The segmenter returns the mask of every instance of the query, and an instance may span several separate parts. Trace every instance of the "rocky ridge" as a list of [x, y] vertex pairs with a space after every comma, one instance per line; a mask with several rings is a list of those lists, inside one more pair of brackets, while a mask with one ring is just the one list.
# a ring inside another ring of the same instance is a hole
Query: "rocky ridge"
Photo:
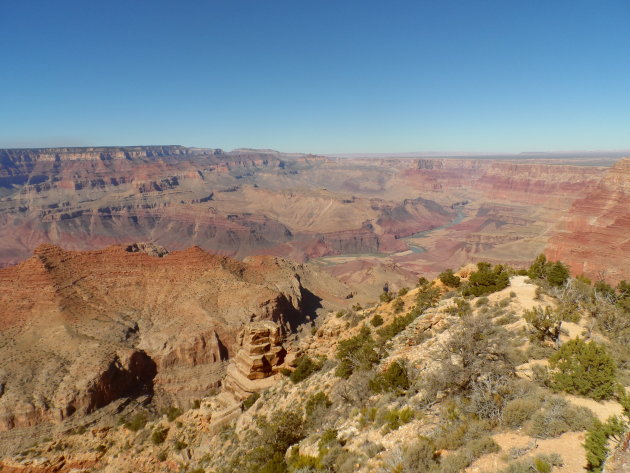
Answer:
[[[176, 471], [230, 471], [229, 466], [234, 457], [247, 455], [248, 439], [255, 438], [260, 419], [272, 420], [277, 413], [304, 406], [325, 394], [331, 404], [318, 407], [315, 416], [306, 419], [314, 426], [285, 453], [288, 462], [318, 458], [327, 462], [327, 452], [332, 455], [334, 471], [349, 472], [392, 471], [405, 460], [403, 453], [419, 439], [438, 436], [451, 425], [458, 426], [466, 405], [438, 399], [428, 404], [422, 400], [422, 383], [409, 389], [406, 394], [372, 392], [359, 378], [346, 380], [334, 375], [333, 355], [340, 340], [355, 335], [378, 314], [383, 320], [382, 327], [386, 327], [416, 304], [421, 287], [401, 295], [403, 310], [394, 301], [346, 311], [340, 318], [333, 312], [322, 318], [313, 337], [305, 337], [297, 348], [302, 354], [329, 356], [324, 368], [297, 384], [274, 374], [282, 357], [278, 326], [268, 321], [247, 325], [239, 336], [239, 355], [230, 362], [240, 377], [255, 382], [269, 380], [258, 399], [248, 408], [234, 408], [226, 418], [222, 401], [227, 391], [203, 399], [198, 408], [190, 409], [175, 419], [157, 417], [138, 432], [122, 427], [97, 429], [44, 442], [19, 455], [12, 455], [2, 460], [4, 469], [12, 473], [68, 473], [74, 468], [88, 468], [93, 471], [112, 472], [124, 469], [141, 472]], [[584, 430], [570, 430], [559, 435], [532, 437], [529, 422], [516, 429], [500, 420], [498, 425], [486, 423], [474, 434], [476, 439], [486, 438], [484, 445], [493, 445], [489, 451], [481, 449], [457, 471], [469, 473], [498, 471], [509, 463], [532, 461], [541, 455], [560, 454], [562, 461], [550, 467], [553, 473], [573, 473], [585, 471]], [[373, 371], [362, 373], [363, 377], [385, 372], [396, 361], [406, 363], [408, 374], [422, 380], [441, 365], [437, 356], [465, 320], [451, 310], [457, 306], [457, 298], [446, 296], [386, 343], [386, 354]], [[529, 328], [522, 315], [526, 309], [558, 303], [554, 296], [542, 293], [523, 276], [511, 277], [510, 287], [485, 297], [470, 299], [474, 316], [485, 314], [516, 337], [524, 337]], [[543, 409], [550, 400], [574, 408], [587, 408], [582, 412], [604, 421], [610, 415], [621, 415], [621, 406], [613, 401], [598, 402], [582, 397], [551, 393], [533, 383], [531, 366], [543, 361], [535, 357], [516, 367], [517, 385], [526, 390], [521, 395], [526, 402], [538, 402], [536, 409]], [[444, 466], [462, 455], [453, 431], [448, 439], [453, 446], [436, 451], [437, 458]], [[587, 330], [591, 325], [587, 317], [578, 324], [566, 323], [562, 342]], [[401, 412], [405, 407], [422, 413], [395, 424], [389, 424], [383, 413]], [[325, 450], [320, 447], [334, 430], [336, 441]], [[154, 432], [165, 432], [165, 440], [159, 443], [150, 440]], [[473, 269], [466, 268], [456, 274], [465, 281]], [[624, 470], [611, 461], [609, 472], [619, 473]], [[439, 282], [433, 283], [443, 294], [449, 291]], [[368, 396], [357, 404], [354, 396]], [[622, 444], [615, 459], [623, 457]], [[590, 333], [598, 341], [601, 334]], [[518, 349], [527, 351], [527, 343]]]

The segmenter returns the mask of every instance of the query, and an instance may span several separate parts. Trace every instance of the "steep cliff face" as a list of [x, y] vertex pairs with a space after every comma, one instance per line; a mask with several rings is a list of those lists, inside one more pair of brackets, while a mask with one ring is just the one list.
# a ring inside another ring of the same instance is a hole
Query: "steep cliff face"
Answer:
[[[87, 414], [119, 398], [144, 394], [154, 395], [157, 403], [187, 404], [218, 384], [223, 374], [224, 362], [234, 356], [239, 344], [237, 336], [243, 325], [256, 320], [274, 321], [283, 333], [289, 333], [311, 313], [313, 302], [323, 297], [343, 297], [349, 290], [343, 285], [313, 274], [311, 270], [273, 257], [252, 257], [245, 263], [207, 253], [198, 248], [151, 256], [154, 249], [143, 246], [115, 246], [92, 252], [66, 251], [51, 245], [39, 246], [33, 257], [18, 265], [0, 270], [0, 387], [0, 430], [29, 426], [48, 421], [58, 421], [76, 413]], [[326, 294], [312, 280], [327, 281]]]
[[530, 204], [542, 204], [556, 208], [565, 206], [577, 197], [583, 196], [585, 192], [595, 188], [599, 182], [604, 169], [595, 167], [534, 164], [522, 164], [503, 162], [494, 162], [484, 173], [474, 186], [494, 199]]
[[630, 278], [630, 157], [621, 160], [610, 169], [596, 188], [589, 191], [581, 198], [575, 201], [561, 222], [558, 234], [551, 238], [545, 252], [548, 257], [564, 261], [570, 265], [574, 274], [584, 274], [595, 279], [603, 278], [612, 282]]

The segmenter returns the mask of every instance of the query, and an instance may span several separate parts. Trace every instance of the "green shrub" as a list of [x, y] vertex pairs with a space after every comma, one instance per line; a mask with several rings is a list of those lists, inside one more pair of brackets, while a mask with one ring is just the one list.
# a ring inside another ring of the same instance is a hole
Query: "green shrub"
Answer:
[[379, 314], [377, 314], [373, 316], [370, 322], [372, 326], [377, 327], [383, 325], [384, 321], [381, 315]]
[[464, 317], [472, 314], [472, 308], [469, 302], [464, 299], [460, 298], [456, 298], [454, 301], [454, 305], [449, 306], [445, 311], [450, 315], [461, 317]]
[[561, 324], [563, 321], [578, 322], [580, 317], [576, 309], [564, 305], [554, 309], [548, 306], [544, 308], [537, 306], [529, 310], [524, 310], [524, 318], [535, 330], [539, 340], [543, 341], [548, 340], [555, 342], [559, 339], [561, 331]]
[[489, 299], [488, 298], [484, 296], [485, 297], [481, 297], [476, 301], [475, 305], [476, 307], [480, 307], [488, 305], [489, 301]]
[[335, 375], [346, 379], [357, 369], [369, 370], [380, 359], [379, 355], [376, 350], [376, 345], [367, 326], [363, 325], [358, 335], [341, 341], [337, 346], [336, 357], [340, 362], [335, 372]]
[[385, 371], [374, 376], [369, 382], [369, 386], [371, 390], [377, 393], [388, 391], [405, 391], [409, 389], [410, 385], [410, 381], [408, 377], [407, 370], [403, 362], [399, 361], [392, 362]]
[[335, 444], [338, 439], [338, 431], [335, 429], [327, 429], [321, 436], [318, 444], [318, 448], [320, 453], [320, 455], [327, 450], [330, 446]]
[[182, 410], [176, 407], [172, 406], [163, 411], [163, 414], [167, 416], [167, 419], [171, 422], [173, 421], [182, 414]]
[[587, 471], [594, 473], [601, 473], [604, 462], [608, 455], [608, 442], [610, 437], [618, 437], [624, 432], [625, 427], [622, 421], [615, 417], [611, 417], [604, 423], [595, 419], [593, 426], [587, 432], [584, 445], [586, 451], [587, 463]]
[[607, 352], [604, 346], [591, 341], [587, 342], [577, 338], [567, 342], [549, 359], [552, 387], [557, 390], [587, 396], [597, 400], [608, 399], [614, 395], [616, 387], [616, 364]]
[[552, 471], [554, 466], [562, 466], [563, 464], [562, 458], [557, 454], [541, 454], [534, 457], [510, 464], [507, 468], [503, 469], [498, 473], [548, 473]]
[[471, 460], [467, 454], [463, 453], [457, 453], [446, 456], [441, 460], [439, 469], [437, 471], [440, 473], [460, 473], [464, 471], [470, 464]]
[[405, 287], [402, 287], [398, 292], [398, 297], [401, 297], [405, 295], [409, 292], [409, 288]]
[[509, 401], [505, 406], [502, 412], [502, 422], [510, 428], [516, 428], [521, 427], [524, 423], [531, 418], [536, 411], [540, 408], [541, 404], [540, 400], [536, 398], [531, 397], [529, 398], [522, 398]]
[[528, 271], [528, 276], [533, 279], [544, 280], [548, 282], [552, 286], [562, 286], [568, 279], [570, 275], [567, 266], [559, 261], [555, 262], [547, 261], [545, 254], [540, 254], [530, 267]]
[[425, 277], [419, 277], [419, 278], [416, 285], [418, 287], [423, 288], [427, 287], [430, 283]]
[[560, 398], [554, 397], [546, 401], [542, 410], [537, 412], [532, 418], [532, 424], [529, 433], [532, 437], [543, 438], [556, 437], [568, 431], [577, 431], [586, 430], [592, 427], [595, 420], [595, 417], [589, 409], [584, 407], [571, 405], [566, 401]]
[[400, 298], [399, 297], [395, 299], [392, 305], [392, 307], [394, 311], [394, 313], [398, 313], [402, 311], [404, 308], [404, 301]]
[[403, 316], [399, 316], [395, 317], [391, 323], [379, 329], [377, 333], [379, 334], [381, 343], [389, 340], [404, 330], [418, 315], [412, 311], [407, 314]]
[[414, 419], [415, 413], [411, 408], [405, 407], [406, 408], [388, 410], [386, 409], [378, 411], [375, 420], [378, 425], [384, 426], [386, 430], [395, 430]]
[[162, 427], [158, 427], [153, 430], [151, 437], [151, 440], [153, 444], [157, 445], [162, 444], [165, 440], [168, 434], [169, 429], [165, 427], [161, 428]]
[[470, 275], [469, 279], [462, 292], [463, 296], [473, 296], [477, 297], [489, 294], [506, 288], [509, 284], [509, 276], [503, 265], [498, 265], [493, 268], [489, 263], [481, 262], [477, 264], [478, 270], [474, 272]]
[[308, 378], [314, 373], [322, 369], [322, 364], [315, 361], [308, 356], [304, 355], [297, 359], [296, 367], [289, 375], [290, 380], [295, 384], [300, 382]]
[[127, 429], [135, 432], [143, 429], [148, 421], [146, 414], [142, 413], [137, 413], [128, 421], [123, 424]]
[[448, 287], [454, 288], [458, 288], [461, 283], [461, 279], [453, 273], [453, 269], [447, 269], [441, 273], [440, 273], [438, 277], [442, 283]]
[[174, 448], [176, 451], [180, 451], [184, 449], [188, 446], [186, 442], [185, 442], [180, 439], [176, 439], [174, 443]]
[[495, 442], [493, 438], [489, 436], [486, 436], [474, 439], [473, 439], [466, 444], [466, 450], [469, 454], [469, 456], [475, 459], [480, 457], [483, 455], [491, 453], [496, 453], [500, 451], [499, 445]]
[[381, 294], [380, 294], [379, 298], [382, 303], [388, 303], [392, 301], [393, 299], [393, 293], [385, 291]]
[[251, 407], [252, 407], [255, 402], [260, 398], [260, 394], [258, 392], [254, 392], [256, 393], [253, 393], [249, 396], [243, 401], [242, 406], [243, 410], [247, 410]]
[[307, 416], [311, 416], [314, 412], [320, 408], [327, 408], [333, 405], [332, 403], [327, 395], [324, 392], [320, 391], [315, 394], [311, 395], [308, 399], [305, 405], [305, 411]]

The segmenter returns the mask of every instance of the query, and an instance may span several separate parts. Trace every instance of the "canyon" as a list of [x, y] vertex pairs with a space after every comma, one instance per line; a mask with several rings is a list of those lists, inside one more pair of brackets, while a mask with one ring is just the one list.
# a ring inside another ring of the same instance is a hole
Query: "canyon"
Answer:
[[[377, 313], [396, 323], [396, 309], [371, 303], [384, 289], [393, 293], [413, 312], [413, 299], [405, 295], [422, 275], [433, 279], [440, 271], [482, 261], [524, 269], [539, 254], [568, 263], [573, 274], [615, 283], [630, 276], [630, 158], [607, 162], [457, 158], [342, 158], [246, 149], [230, 151], [169, 146], [111, 148], [66, 148], [0, 151], [0, 448], [12, 454], [51, 438], [66, 438], [89, 425], [92, 434], [138, 412], [149, 412], [153, 418], [165, 409], [192, 407], [187, 422], [209, 435], [200, 444], [215, 442], [213, 435], [241, 420], [244, 403], [255, 402], [259, 393], [287, 384], [282, 374], [290, 373], [305, 353], [324, 363], [350, 328], [358, 332], [360, 318]], [[443, 321], [428, 315], [417, 327], [422, 333]], [[79, 458], [63, 464], [65, 469], [91, 466]], [[139, 470], [153, 472], [149, 455]], [[523, 276], [514, 282], [515, 291], [525, 283]]]
[[[70, 250], [100, 249], [106, 245], [150, 241], [172, 251], [197, 246], [213, 253], [241, 259], [253, 255], [273, 255], [315, 264], [346, 282], [379, 291], [385, 282], [401, 287], [421, 274], [435, 275], [443, 269], [483, 260], [521, 265], [543, 251], [551, 258], [567, 259], [574, 273], [617, 281], [628, 276], [628, 159], [610, 167], [604, 159], [566, 159], [412, 158], [339, 158], [273, 151], [244, 149], [229, 151], [171, 146], [68, 148], [0, 150], [0, 265], [7, 266], [26, 260], [41, 243], [52, 243]], [[595, 256], [601, 248], [605, 258]]]

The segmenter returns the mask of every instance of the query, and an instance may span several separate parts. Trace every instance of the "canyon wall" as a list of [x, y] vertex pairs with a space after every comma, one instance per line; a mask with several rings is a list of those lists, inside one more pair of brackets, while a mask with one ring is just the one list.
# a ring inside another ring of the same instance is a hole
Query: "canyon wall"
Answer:
[[598, 186], [585, 192], [582, 197], [574, 201], [570, 209], [562, 220], [557, 234], [551, 238], [546, 249], [547, 256], [554, 259], [559, 259], [569, 264], [574, 274], [584, 274], [595, 280], [604, 279], [610, 282], [617, 282], [623, 279], [630, 280], [630, 157], [621, 160], [608, 170]]
[[312, 317], [321, 300], [343, 300], [350, 290], [331, 277], [275, 257], [250, 257], [246, 263], [210, 254], [198, 248], [166, 253], [149, 245], [115, 246], [88, 252], [68, 251], [52, 245], [40, 245], [32, 257], [18, 265], [0, 270], [0, 430], [32, 426], [44, 422], [56, 422], [73, 415], [85, 415], [122, 397], [151, 395], [158, 405], [189, 405], [192, 400], [206, 394], [222, 380], [226, 361], [235, 355], [240, 343], [236, 336], [244, 325], [254, 321], [274, 321], [282, 333], [287, 334]]

